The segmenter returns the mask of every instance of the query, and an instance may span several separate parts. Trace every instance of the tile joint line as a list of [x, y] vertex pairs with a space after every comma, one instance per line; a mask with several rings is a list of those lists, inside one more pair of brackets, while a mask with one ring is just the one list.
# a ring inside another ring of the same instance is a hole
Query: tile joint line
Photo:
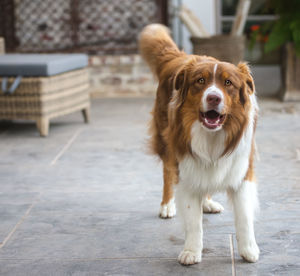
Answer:
[[54, 166], [56, 163], [68, 149], [73, 143], [80, 133], [81, 133], [82, 129], [78, 129], [66, 144], [62, 149], [55, 157], [50, 164], [50, 166]]
[[13, 235], [19, 227], [24, 221], [28, 216], [35, 204], [36, 204], [37, 200], [33, 202], [29, 207], [25, 213], [22, 217], [14, 227], [5, 238], [2, 243], [1, 241], [0, 243], [0, 249], [4, 247], [7, 242]]
[[235, 264], [234, 259], [234, 250], [233, 239], [233, 235], [231, 234], [229, 234], [230, 248], [231, 257], [232, 267], [232, 276], [236, 276]]

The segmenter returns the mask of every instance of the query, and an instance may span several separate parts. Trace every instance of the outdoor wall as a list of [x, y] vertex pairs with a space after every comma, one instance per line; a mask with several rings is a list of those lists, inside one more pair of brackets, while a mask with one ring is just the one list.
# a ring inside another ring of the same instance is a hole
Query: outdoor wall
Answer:
[[139, 55], [132, 55], [110, 56], [109, 55], [103, 56], [90, 56], [89, 61], [89, 67], [91, 90], [91, 97], [101, 97], [132, 96], [152, 96], [156, 94], [157, 82], [148, 68]]
[[[122, 96], [151, 96], [155, 95], [157, 84], [147, 66], [141, 59], [139, 55], [125, 55], [121, 56], [90, 56], [90, 69], [91, 93], [92, 97], [111, 96], [109, 97]], [[215, 34], [216, 30], [215, 7], [215, 0], [183, 0], [182, 2], [194, 12], [200, 19], [207, 31], [211, 34]], [[188, 53], [192, 53], [192, 46], [190, 42], [190, 35], [188, 30], [183, 26], [182, 40], [184, 50]], [[178, 44], [178, 19], [173, 20], [173, 35], [174, 39]], [[172, 5], [177, 6], [178, 2], [177, 0], [172, 0]]]
[[[98, 56], [90, 56], [90, 67], [91, 93], [92, 97], [98, 97], [107, 96], [111, 97], [122, 96], [154, 96], [157, 88], [157, 83], [145, 63], [141, 60], [140, 55]], [[257, 92], [259, 96], [272, 95], [276, 95], [280, 88], [280, 71], [279, 66], [269, 66], [253, 65], [252, 69], [255, 81]], [[208, 32], [211, 34], [216, 34], [216, 0], [183, 0], [182, 3], [192, 10], [197, 15]], [[190, 40], [190, 33], [183, 25], [182, 30], [182, 45], [184, 50], [188, 53], [192, 53], [192, 46]], [[172, 21], [172, 34], [177, 44], [179, 44], [178, 29], [178, 17]], [[176, 6], [179, 0], [172, 0], [172, 4]]]
[[[156, 92], [157, 82], [148, 68], [138, 55], [126, 55], [121, 56], [90, 56], [89, 65], [91, 89], [91, 97], [116, 97], [120, 96], [127, 97], [154, 96]], [[275, 96], [279, 92], [281, 85], [280, 66], [256, 65], [251, 67], [255, 81], [256, 89], [258, 96]]]

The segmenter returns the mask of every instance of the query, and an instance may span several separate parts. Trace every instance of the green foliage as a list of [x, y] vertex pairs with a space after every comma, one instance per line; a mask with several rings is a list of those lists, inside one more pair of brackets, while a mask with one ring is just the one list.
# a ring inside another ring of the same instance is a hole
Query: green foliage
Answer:
[[259, 30], [257, 30], [253, 31], [250, 35], [250, 41], [249, 46], [250, 50], [254, 50], [253, 49], [257, 41], [257, 38], [259, 34]]
[[[251, 27], [252, 31], [250, 34], [250, 41], [249, 46], [250, 50], [252, 50], [257, 42], [259, 41], [264, 42], [268, 39], [269, 34], [274, 24], [274, 22], [270, 21], [260, 25], [255, 25]], [[253, 27], [256, 27], [254, 31], [253, 28]]]
[[270, 5], [275, 9], [275, 13], [279, 15], [279, 19], [275, 23], [272, 28], [267, 42], [265, 45], [265, 51], [269, 52], [277, 48], [287, 42], [293, 42], [297, 53], [300, 57], [300, 0], [291, 0], [287, 1], [277, 0], [270, 0]]

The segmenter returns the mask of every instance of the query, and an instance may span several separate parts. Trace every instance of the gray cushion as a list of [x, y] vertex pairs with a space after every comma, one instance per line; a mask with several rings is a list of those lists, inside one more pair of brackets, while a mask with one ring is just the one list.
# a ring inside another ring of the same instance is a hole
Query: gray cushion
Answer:
[[0, 76], [49, 76], [58, 74], [86, 67], [88, 64], [88, 56], [84, 54], [5, 54], [0, 56]]

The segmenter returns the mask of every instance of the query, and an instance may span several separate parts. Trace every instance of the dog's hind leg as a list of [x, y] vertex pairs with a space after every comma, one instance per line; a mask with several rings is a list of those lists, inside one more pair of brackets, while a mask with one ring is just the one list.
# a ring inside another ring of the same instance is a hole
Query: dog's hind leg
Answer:
[[223, 206], [219, 203], [211, 199], [211, 198], [208, 194], [205, 199], [203, 201], [203, 212], [206, 213], [219, 213], [223, 211], [224, 210]]
[[176, 209], [174, 197], [174, 187], [177, 182], [178, 174], [178, 170], [176, 166], [172, 166], [168, 165], [164, 162], [163, 174], [164, 184], [163, 191], [163, 195], [159, 213], [160, 218], [169, 218], [173, 217], [176, 213]]

